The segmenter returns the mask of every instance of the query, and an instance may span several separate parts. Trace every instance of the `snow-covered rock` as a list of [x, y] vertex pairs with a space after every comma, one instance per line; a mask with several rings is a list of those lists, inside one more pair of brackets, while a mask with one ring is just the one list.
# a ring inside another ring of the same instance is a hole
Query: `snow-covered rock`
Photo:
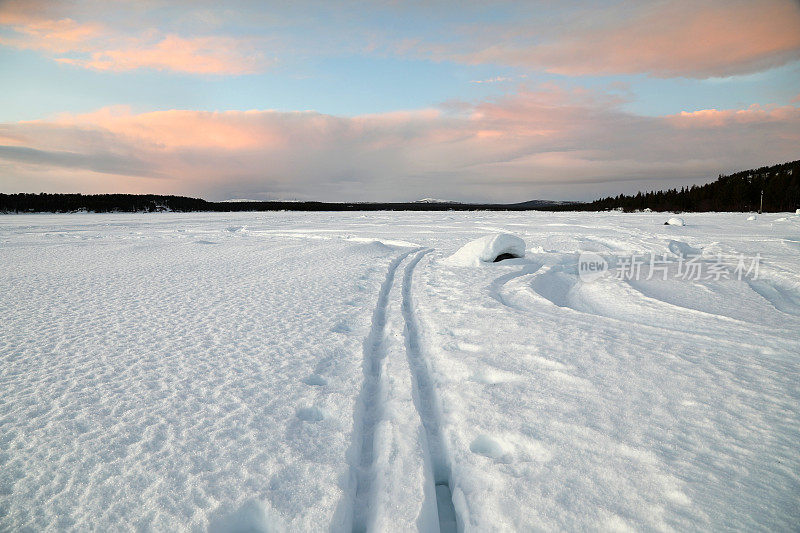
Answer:
[[675, 217], [671, 217], [665, 224], [665, 225], [684, 226], [685, 226], [685, 221], [681, 218]]
[[757, 216], [755, 215], [751, 215], [745, 220], [749, 221], [753, 221], [757, 220]]
[[507, 254], [516, 257], [524, 257], [526, 246], [525, 241], [515, 235], [504, 233], [499, 233], [485, 236], [469, 242], [452, 255], [444, 260], [445, 264], [456, 266], [477, 266], [481, 264], [494, 262], [500, 255]]

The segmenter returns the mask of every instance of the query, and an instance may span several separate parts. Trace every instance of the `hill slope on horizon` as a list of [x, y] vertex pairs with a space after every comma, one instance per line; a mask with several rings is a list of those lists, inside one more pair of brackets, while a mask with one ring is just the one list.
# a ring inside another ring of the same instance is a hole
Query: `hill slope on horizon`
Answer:
[[780, 164], [741, 171], [728, 175], [720, 175], [716, 181], [707, 184], [673, 189], [603, 198], [583, 205], [585, 210], [600, 210], [621, 208], [627, 211], [639, 209], [651, 209], [655, 211], [691, 211], [695, 212], [710, 211], [759, 211], [762, 190], [763, 192], [763, 210], [767, 212], [794, 211], [800, 207], [800, 160]]

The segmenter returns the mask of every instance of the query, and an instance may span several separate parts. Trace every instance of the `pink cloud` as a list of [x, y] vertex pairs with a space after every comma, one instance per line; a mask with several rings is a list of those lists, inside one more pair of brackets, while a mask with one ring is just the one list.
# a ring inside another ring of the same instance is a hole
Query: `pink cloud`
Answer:
[[44, 19], [20, 14], [0, 12], [0, 26], [7, 26], [12, 28], [16, 34], [0, 38], [0, 45], [23, 49], [30, 49], [39, 50], [54, 54], [62, 54], [74, 52], [84, 52], [91, 49], [90, 41], [104, 37], [105, 29], [97, 23], [89, 23], [81, 24], [70, 18], [55, 19]]
[[[398, 3], [333, 4], [320, 11], [316, 3], [300, 16], [293, 10], [277, 5], [267, 11], [254, 4], [235, 4], [230, 10], [186, 3], [171, 7], [165, 20], [151, 3], [119, 2], [110, 3], [6, 0], [0, 4], [0, 25], [11, 31], [0, 39], [1, 45], [40, 50], [65, 63], [97, 70], [123, 70], [146, 68], [204, 74], [245, 74], [267, 70], [275, 61], [263, 54], [278, 37], [294, 52], [318, 52], [412, 55], [471, 64], [497, 64], [539, 69], [566, 75], [591, 75], [645, 73], [659, 77], [683, 77], [703, 78], [756, 72], [800, 59], [800, 5], [794, 0], [665, 0], [654, 2], [577, 2], [561, 8], [554, 3], [513, 3], [497, 10], [509, 19], [463, 26], [449, 8]], [[437, 30], [415, 35], [375, 25], [365, 13], [411, 21], [424, 19]], [[249, 27], [270, 36], [261, 39], [206, 34], [233, 20], [236, 27]], [[495, 83], [508, 80], [498, 77], [473, 83]], [[157, 27], [150, 33], [136, 29]], [[467, 13], [475, 4], [463, 6]]]
[[266, 60], [256, 41], [225, 37], [202, 37], [186, 39], [175, 35], [167, 35], [161, 40], [153, 44], [137, 42], [125, 48], [96, 51], [91, 53], [91, 59], [69, 58], [56, 58], [60, 62], [97, 70], [123, 71], [144, 68], [201, 74], [231, 75], [256, 73], [262, 71], [270, 62]]
[[226, 75], [252, 74], [263, 71], [275, 62], [264, 54], [265, 42], [260, 39], [243, 37], [203, 36], [186, 38], [173, 34], [162, 35], [152, 30], [135, 35], [126, 35], [97, 22], [80, 23], [70, 18], [50, 19], [26, 11], [0, 8], [0, 27], [6, 26], [14, 31], [10, 34], [0, 38], [0, 45], [23, 49], [31, 49], [45, 52], [61, 63], [96, 70], [123, 71], [143, 68], [197, 74]]
[[0, 167], [17, 182], [3, 182], [4, 193], [31, 190], [151, 192], [196, 195], [211, 198], [277, 196], [342, 200], [404, 200], [427, 196], [505, 201], [556, 193], [563, 198], [583, 198], [629, 190], [688, 184], [724, 172], [795, 158], [800, 139], [800, 109], [794, 106], [758, 106], [737, 110], [707, 110], [662, 117], [636, 116], [621, 110], [611, 95], [547, 86], [488, 101], [450, 107], [454, 110], [434, 109], [345, 117], [309, 112], [172, 110], [133, 114], [128, 108], [110, 108], [80, 115], [64, 114], [53, 119], [0, 125], [0, 137], [15, 141], [0, 147]]
[[133, 114], [127, 106], [116, 106], [84, 114], [61, 114], [53, 122], [31, 121], [30, 124], [54, 124], [66, 128], [75, 127], [104, 130], [129, 143], [147, 145], [150, 149], [171, 151], [183, 149], [214, 149], [229, 151], [281, 148], [283, 140], [280, 132], [270, 127], [270, 122], [262, 118], [275, 112], [269, 111], [228, 111], [222, 112], [179, 110], [172, 110]]
[[746, 109], [728, 110], [707, 109], [690, 112], [683, 112], [665, 117], [667, 121], [679, 128], [709, 128], [722, 127], [733, 124], [800, 122], [800, 108], [791, 105], [763, 107], [755, 104]]
[[702, 78], [755, 72], [800, 59], [800, 5], [790, 0], [767, 0], [756, 2], [745, 0], [672, 0], [650, 4], [628, 2], [614, 8], [580, 11], [575, 19], [556, 28], [524, 31], [513, 26], [502, 29], [490, 26], [491, 35], [481, 31], [468, 42], [458, 41], [454, 44], [419, 44], [414, 49], [435, 58], [454, 60], [474, 64], [490, 63], [540, 68], [559, 74], [576, 75], [647, 73], [659, 77], [680, 76]]

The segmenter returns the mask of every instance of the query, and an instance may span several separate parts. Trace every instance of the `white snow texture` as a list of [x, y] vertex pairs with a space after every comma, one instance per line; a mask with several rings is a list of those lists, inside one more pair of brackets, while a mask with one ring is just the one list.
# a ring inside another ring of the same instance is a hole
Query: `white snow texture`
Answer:
[[[686, 227], [665, 227], [663, 213], [438, 212], [318, 213], [0, 215], [0, 531], [665, 531], [797, 531], [800, 513], [800, 216], [764, 214], [749, 222], [741, 213], [685, 214]], [[655, 256], [666, 265], [666, 275], [580, 279], [578, 259], [586, 251], [615, 267], [634, 254]], [[709, 271], [760, 256], [758, 277], [710, 276], [682, 279], [678, 270], [690, 262]], [[486, 264], [506, 251], [525, 257]]]

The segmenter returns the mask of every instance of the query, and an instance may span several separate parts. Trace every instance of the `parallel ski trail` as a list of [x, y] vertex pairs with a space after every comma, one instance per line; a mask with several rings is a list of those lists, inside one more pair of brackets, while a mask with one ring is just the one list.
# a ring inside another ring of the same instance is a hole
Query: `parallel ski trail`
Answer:
[[427, 452], [433, 472], [440, 532], [447, 533], [458, 531], [450, 484], [451, 470], [440, 426], [440, 409], [427, 361], [421, 348], [418, 322], [414, 313], [412, 294], [412, 285], [414, 269], [420, 261], [430, 250], [422, 250], [407, 265], [404, 272], [402, 292], [402, 312], [405, 323], [405, 334], [406, 353], [411, 371], [414, 388], [414, 403], [424, 428], [426, 436]]
[[375, 428], [382, 418], [383, 404], [381, 400], [381, 365], [386, 353], [385, 340], [388, 301], [398, 267], [415, 249], [399, 256], [390, 263], [386, 277], [382, 284], [372, 318], [370, 331], [363, 344], [363, 359], [362, 368], [364, 379], [358, 402], [357, 421], [356, 425], [359, 429], [357, 436], [359, 447], [357, 462], [353, 467], [356, 483], [356, 489], [353, 502], [353, 532], [366, 531], [369, 521], [369, 513], [373, 506], [374, 496], [372, 489], [374, 474], [373, 468], [374, 458], [374, 438]]

